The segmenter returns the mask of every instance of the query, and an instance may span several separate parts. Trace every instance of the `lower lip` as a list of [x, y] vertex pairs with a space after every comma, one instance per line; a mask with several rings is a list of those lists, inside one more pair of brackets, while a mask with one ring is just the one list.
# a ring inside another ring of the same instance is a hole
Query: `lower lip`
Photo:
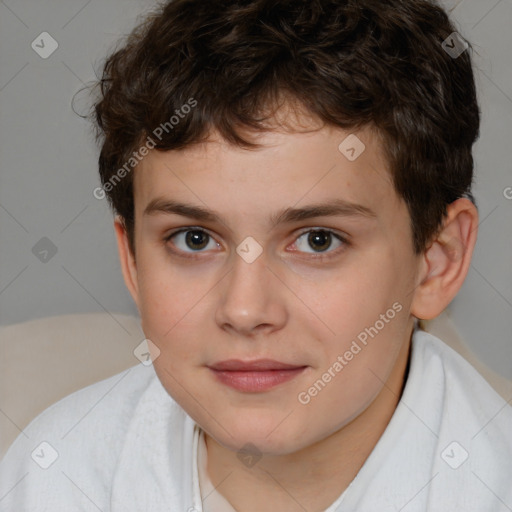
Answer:
[[303, 372], [306, 367], [301, 367], [296, 369], [284, 370], [258, 371], [228, 371], [212, 370], [219, 381], [239, 391], [248, 392], [260, 392], [269, 390], [280, 384], [291, 380]]

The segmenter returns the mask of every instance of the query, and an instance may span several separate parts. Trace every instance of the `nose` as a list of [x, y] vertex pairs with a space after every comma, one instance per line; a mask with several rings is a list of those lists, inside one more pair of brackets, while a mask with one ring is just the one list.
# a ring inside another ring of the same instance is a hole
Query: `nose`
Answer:
[[260, 334], [269, 334], [282, 328], [286, 323], [288, 315], [286, 304], [286, 287], [268, 267], [264, 253], [250, 264], [236, 254], [234, 260], [232, 269], [222, 282], [223, 286], [219, 289], [220, 297], [216, 311], [216, 322], [219, 327], [239, 336], [251, 337]]

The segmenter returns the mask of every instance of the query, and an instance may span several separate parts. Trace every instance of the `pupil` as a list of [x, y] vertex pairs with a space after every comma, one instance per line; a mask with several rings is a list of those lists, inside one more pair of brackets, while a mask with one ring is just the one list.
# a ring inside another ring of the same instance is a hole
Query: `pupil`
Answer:
[[193, 249], [200, 249], [204, 248], [207, 244], [207, 236], [205, 233], [198, 231], [189, 231], [186, 235], [186, 242], [189, 247]]
[[314, 247], [317, 243], [321, 246], [316, 245], [320, 250], [324, 250], [329, 248], [330, 244], [330, 233], [326, 233], [325, 231], [317, 231], [309, 233], [308, 242]]

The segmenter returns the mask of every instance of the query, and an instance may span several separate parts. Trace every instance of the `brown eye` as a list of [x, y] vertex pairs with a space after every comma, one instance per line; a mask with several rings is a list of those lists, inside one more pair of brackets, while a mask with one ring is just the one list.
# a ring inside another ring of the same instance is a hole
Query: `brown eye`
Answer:
[[210, 248], [214, 248], [219, 246], [209, 234], [203, 230], [199, 229], [184, 229], [173, 233], [166, 238], [166, 242], [170, 242], [177, 248], [179, 252], [190, 254], [194, 252], [206, 252], [202, 249], [206, 249], [210, 244]]
[[200, 231], [186, 231], [185, 242], [188, 247], [194, 250], [200, 250], [207, 246], [209, 237], [209, 235], [204, 232]]
[[[333, 243], [338, 245], [333, 248], [335, 249], [343, 245], [344, 241], [340, 236], [329, 230], [316, 229], [308, 231], [299, 236], [294, 244], [299, 251], [313, 253], [322, 253], [328, 251], [328, 249], [332, 248]], [[313, 251], [307, 251], [308, 247], [313, 249]]]
[[313, 231], [309, 233], [308, 240], [309, 245], [317, 250], [322, 252], [328, 249], [332, 242], [332, 235], [324, 231]]

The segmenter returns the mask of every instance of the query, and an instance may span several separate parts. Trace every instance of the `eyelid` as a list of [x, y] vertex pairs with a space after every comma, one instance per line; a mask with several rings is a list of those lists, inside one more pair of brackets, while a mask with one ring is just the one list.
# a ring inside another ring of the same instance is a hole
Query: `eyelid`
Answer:
[[347, 234], [334, 229], [320, 226], [315, 226], [313, 227], [307, 227], [302, 230], [297, 234], [297, 238], [308, 232], [313, 231], [322, 231], [333, 234], [335, 236], [340, 238], [344, 242], [348, 243], [351, 237]]
[[171, 232], [165, 235], [164, 240], [168, 240], [173, 237], [173, 236], [182, 232], [193, 231], [199, 231], [207, 233], [207, 234], [213, 238], [215, 238], [206, 228], [199, 226], [183, 226], [185, 227], [177, 228]]

